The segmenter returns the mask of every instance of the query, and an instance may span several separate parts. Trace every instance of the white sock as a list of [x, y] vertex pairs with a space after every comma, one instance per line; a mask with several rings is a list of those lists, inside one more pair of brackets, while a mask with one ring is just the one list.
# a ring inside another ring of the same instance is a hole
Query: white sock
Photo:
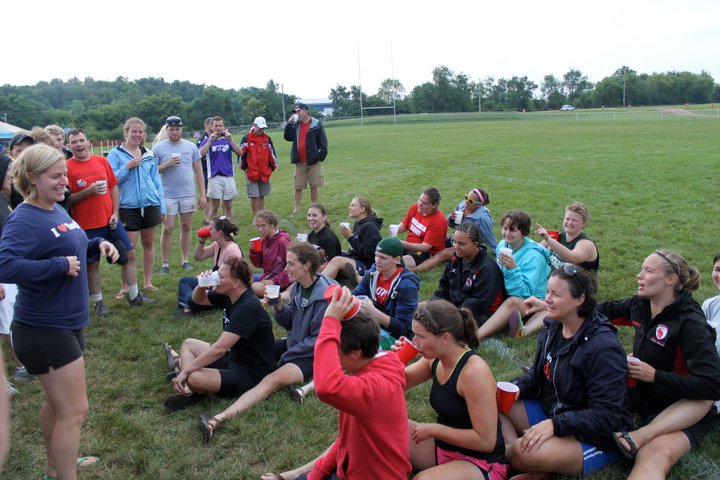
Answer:
[[101, 302], [103, 301], [103, 297], [102, 292], [101, 293], [93, 294], [91, 294], [93, 300], [96, 304]]
[[128, 286], [128, 291], [129, 299], [133, 299], [137, 296], [139, 292], [137, 284], [133, 284]]

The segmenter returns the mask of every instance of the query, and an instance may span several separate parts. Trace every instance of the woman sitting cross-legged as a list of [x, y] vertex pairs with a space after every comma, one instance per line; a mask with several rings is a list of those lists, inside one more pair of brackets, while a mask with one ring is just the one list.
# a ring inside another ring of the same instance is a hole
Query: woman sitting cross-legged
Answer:
[[418, 480], [431, 479], [502, 480], [506, 478], [508, 467], [496, 400], [496, 382], [488, 363], [473, 350], [478, 346], [475, 321], [469, 309], [459, 309], [445, 300], [433, 300], [419, 305], [413, 319], [414, 344], [424, 357], [406, 368], [406, 390], [432, 379], [429, 402], [437, 414], [437, 423], [420, 423], [409, 420], [410, 446], [410, 460], [414, 469], [421, 471], [414, 478]]
[[548, 292], [545, 300], [548, 317], [544, 323], [545, 327], [539, 335], [533, 367], [523, 376], [513, 381], [519, 388], [519, 398], [503, 421], [503, 434], [507, 443], [506, 453], [514, 469], [531, 472], [555, 472], [567, 475], [589, 474], [623, 458], [613, 440], [613, 432], [624, 429], [632, 424], [632, 418], [625, 401], [625, 385], [627, 373], [625, 353], [617, 337], [616, 330], [604, 315], [595, 310], [595, 295], [596, 287], [594, 277], [581, 268], [570, 263], [553, 272], [547, 284]]
[[697, 445], [709, 428], [714, 411], [713, 400], [720, 399], [720, 358], [715, 347], [715, 333], [707, 323], [701, 309], [690, 293], [699, 287], [699, 273], [676, 252], [664, 249], [653, 252], [645, 259], [637, 279], [637, 295], [620, 301], [603, 302], [597, 308], [615, 322], [634, 327], [633, 356], [639, 360], [628, 361], [629, 375], [637, 384], [629, 388], [630, 408], [640, 416], [642, 427], [632, 432], [616, 430], [615, 439], [625, 456], [636, 459], [629, 479], [656, 479], [665, 478], [674, 464], [693, 447]]
[[487, 251], [480, 238], [480, 232], [477, 226], [470, 222], [464, 222], [458, 226], [453, 234], [454, 253], [451, 259], [439, 281], [437, 289], [433, 295], [432, 299], [444, 299], [449, 301], [459, 308], [467, 308], [472, 312], [478, 326], [483, 324], [497, 309], [502, 303], [506, 297], [502, 272], [493, 259], [488, 255]]
[[505, 287], [508, 297], [488, 320], [482, 324], [478, 330], [478, 338], [483, 339], [499, 331], [508, 324], [510, 337], [521, 336], [525, 334], [522, 319], [526, 317], [527, 309], [524, 300], [533, 296], [542, 299], [545, 295], [548, 276], [550, 272], [549, 256], [547, 250], [534, 241], [528, 238], [531, 225], [531, 218], [527, 213], [521, 210], [513, 210], [503, 215], [500, 221], [503, 240], [497, 244], [497, 262], [503, 274]]
[[[212, 218], [209, 226], [210, 236], [206, 238], [200, 238], [196, 247], [193, 257], [198, 261], [210, 258], [215, 259], [212, 271], [216, 271], [225, 260], [231, 257], [242, 259], [244, 254], [232, 237], [239, 232], [239, 228], [224, 216]], [[198, 283], [197, 277], [183, 277], [179, 280], [178, 291], [178, 303], [179, 309], [175, 316], [188, 316], [195, 312], [215, 308], [211, 305], [200, 305], [192, 301], [193, 292]], [[206, 245], [208, 238], [212, 243]]]
[[200, 305], [213, 305], [224, 310], [222, 324], [223, 332], [213, 344], [194, 338], [185, 339], [181, 347], [179, 357], [174, 359], [174, 353], [167, 347], [168, 367], [176, 359], [179, 371], [173, 381], [177, 394], [167, 397], [164, 404], [169, 411], [179, 410], [199, 401], [208, 393], [215, 393], [224, 396], [238, 396], [251, 389], [276, 368], [274, 352], [275, 345], [271, 321], [260, 301], [250, 288], [252, 271], [246, 262], [236, 257], [229, 257], [219, 268], [220, 283], [214, 288], [196, 287], [193, 292], [193, 301]]
[[276, 391], [287, 386], [312, 378], [314, 349], [324, 315], [328, 304], [323, 295], [326, 289], [335, 282], [318, 272], [321, 258], [314, 246], [306, 242], [301, 242], [289, 248], [285, 270], [293, 283], [288, 306], [279, 303], [273, 306], [275, 317], [278, 323], [289, 331], [289, 336], [275, 341], [275, 356], [278, 368], [264, 377], [256, 386], [242, 394], [240, 398], [222, 412], [212, 417], [202, 415], [200, 421], [203, 437], [206, 442], [213, 436], [221, 422], [246, 411], [267, 398]]
[[282, 290], [286, 289], [290, 283], [288, 279], [288, 274], [285, 270], [286, 254], [290, 241], [289, 235], [284, 231], [278, 228], [279, 219], [276, 214], [268, 210], [263, 210], [254, 216], [254, 223], [260, 234], [262, 247], [260, 252], [251, 249], [249, 257], [253, 265], [263, 269], [262, 273], [254, 276], [252, 288], [258, 297], [262, 298], [265, 293], [265, 285], [280, 285]]

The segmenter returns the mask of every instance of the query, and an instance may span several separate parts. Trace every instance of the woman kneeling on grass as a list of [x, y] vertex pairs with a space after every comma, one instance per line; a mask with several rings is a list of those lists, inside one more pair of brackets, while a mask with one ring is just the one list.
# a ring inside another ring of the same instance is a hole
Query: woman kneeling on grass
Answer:
[[273, 393], [289, 385], [312, 379], [314, 348], [324, 315], [328, 305], [322, 293], [334, 282], [318, 272], [321, 260], [319, 254], [312, 244], [302, 242], [290, 247], [287, 253], [287, 263], [285, 269], [293, 285], [290, 295], [290, 303], [286, 306], [281, 303], [274, 305], [275, 318], [280, 325], [289, 330], [289, 336], [275, 341], [275, 358], [278, 363], [278, 368], [263, 378], [261, 382], [248, 391], [241, 395], [239, 399], [222, 412], [212, 417], [201, 415], [200, 426], [204, 441], [209, 441], [222, 421], [244, 412], [267, 398]]
[[593, 277], [583, 269], [572, 264], [567, 264], [553, 272], [548, 282], [545, 304], [548, 313], [544, 330], [540, 333], [533, 367], [524, 375], [513, 382], [519, 386], [519, 400], [503, 420], [503, 431], [507, 444], [506, 452], [513, 468], [523, 471], [538, 472], [555, 472], [567, 475], [580, 475], [596, 471], [623, 458], [613, 441], [613, 432], [631, 425], [632, 419], [625, 402], [625, 386], [627, 371], [624, 351], [617, 338], [616, 330], [608, 321], [606, 317], [595, 310], [595, 282]]
[[[229, 257], [243, 258], [242, 251], [233, 238], [239, 231], [239, 227], [224, 216], [212, 218], [209, 226], [210, 236], [206, 238], [200, 238], [194, 253], [194, 259], [198, 261], [210, 258], [215, 259], [212, 271], [216, 271]], [[175, 316], [190, 316], [195, 312], [214, 308], [214, 306], [199, 305], [192, 301], [193, 292], [198, 283], [198, 277], [182, 277], [179, 282], [178, 289], [178, 303], [179, 309]], [[206, 246], [207, 238], [212, 242]]]
[[406, 390], [432, 379], [430, 402], [437, 415], [437, 423], [419, 423], [409, 420], [410, 442], [410, 460], [414, 468], [421, 471], [414, 479], [438, 478], [451, 479], [505, 480], [508, 468], [504, 453], [505, 447], [496, 404], [496, 381], [488, 365], [473, 349], [477, 347], [476, 324], [472, 313], [466, 309], [461, 310], [445, 300], [433, 300], [419, 305], [413, 319], [414, 343], [424, 358], [406, 368]]
[[663, 249], [654, 252], [646, 258], [637, 277], [638, 295], [619, 301], [606, 302], [597, 307], [601, 312], [620, 323], [634, 327], [633, 355], [638, 361], [629, 362], [629, 376], [637, 382], [629, 390], [632, 410], [641, 416], [643, 427], [632, 432], [616, 431], [615, 439], [624, 454], [629, 458], [636, 458], [629, 479], [665, 478], [674, 464], [697, 443], [709, 429], [714, 410], [712, 401], [720, 398], [720, 359], [715, 348], [715, 334], [706, 321], [702, 311], [690, 294], [699, 287], [699, 273], [677, 253]]
[[197, 286], [193, 292], [193, 300], [196, 304], [223, 308], [222, 333], [213, 344], [193, 338], [186, 339], [181, 347], [179, 356], [166, 344], [168, 368], [180, 368], [173, 382], [177, 394], [167, 397], [164, 404], [168, 411], [180, 410], [198, 402], [208, 393], [215, 393], [224, 396], [238, 396], [255, 386], [276, 368], [274, 353], [274, 339], [271, 320], [257, 297], [249, 287], [252, 277], [252, 271], [245, 261], [232, 256], [222, 264], [218, 271], [220, 282], [215, 288]]

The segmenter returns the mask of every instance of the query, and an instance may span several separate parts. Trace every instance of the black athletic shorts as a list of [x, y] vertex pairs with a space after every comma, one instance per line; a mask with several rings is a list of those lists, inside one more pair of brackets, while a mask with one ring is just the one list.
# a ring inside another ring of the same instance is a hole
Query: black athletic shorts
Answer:
[[47, 374], [51, 368], [56, 370], [82, 357], [82, 353], [85, 347], [83, 329], [73, 330], [67, 330], [54, 328], [36, 327], [20, 322], [13, 321], [11, 325], [11, 339], [15, 352], [19, 359], [25, 366], [28, 372], [33, 375]]
[[130, 209], [126, 209], [120, 208], [119, 213], [120, 218], [126, 231], [137, 231], [156, 226], [162, 223], [162, 216], [160, 206], [147, 206], [142, 209], [138, 208]]
[[244, 366], [229, 360], [229, 352], [222, 357], [206, 367], [219, 370], [221, 381], [220, 389], [218, 393], [219, 396], [230, 396], [237, 397], [241, 395], [252, 388], [257, 385], [258, 381], [251, 378], [247, 370]]
[[284, 363], [293, 363], [300, 369], [303, 375], [304, 381], [309, 381], [313, 375], [313, 357], [305, 358], [296, 358], [289, 362], [280, 363], [280, 356], [288, 350], [287, 345], [287, 336], [275, 341], [275, 358], [279, 363], [279, 367]]

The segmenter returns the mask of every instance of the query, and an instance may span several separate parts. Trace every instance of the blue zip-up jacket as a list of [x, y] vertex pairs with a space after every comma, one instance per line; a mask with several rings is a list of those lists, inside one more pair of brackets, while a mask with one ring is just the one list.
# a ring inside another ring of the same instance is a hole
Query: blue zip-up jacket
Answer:
[[[556, 436], [563, 437], [572, 435], [580, 441], [611, 449], [616, 448], [611, 436], [613, 432], [632, 430], [633, 420], [626, 399], [626, 387], [627, 367], [626, 354], [617, 337], [617, 330], [602, 313], [594, 310], [573, 337], [571, 342], [563, 345], [552, 360], [553, 364], [551, 382], [554, 387], [555, 405], [546, 415], [552, 420]], [[520, 398], [536, 399], [542, 401], [544, 368], [549, 347], [555, 335], [561, 335], [562, 324], [546, 316], [544, 330], [539, 334], [533, 367], [524, 375], [512, 381], [520, 387]]]
[[[313, 165], [319, 161], [321, 162], [325, 160], [327, 156], [327, 139], [324, 128], [321, 121], [311, 117], [310, 124], [306, 138], [306, 143], [307, 165]], [[298, 164], [299, 162], [297, 147], [299, 139], [299, 122], [290, 123], [288, 122], [285, 127], [284, 132], [284, 140], [292, 142], [290, 155], [292, 164]]]
[[373, 302], [376, 308], [391, 317], [390, 323], [387, 329], [392, 336], [397, 339], [402, 335], [412, 339], [412, 317], [417, 308], [420, 284], [420, 279], [416, 274], [403, 268], [399, 274], [392, 281], [384, 306], [378, 304], [376, 291], [379, 274], [374, 263], [370, 270], [366, 272], [361, 281], [354, 290], [353, 295], [367, 295]]
[[279, 364], [291, 363], [296, 359], [307, 358], [312, 359], [314, 354], [314, 348], [328, 304], [323, 295], [326, 289], [337, 282], [324, 275], [319, 274], [306, 305], [303, 309], [302, 287], [297, 283], [292, 284], [290, 303], [275, 311], [275, 318], [278, 324], [290, 332], [287, 338], [287, 351], [282, 354]]
[[142, 158], [141, 165], [128, 171], [126, 164], [133, 159], [133, 155], [125, 149], [123, 144], [111, 150], [107, 158], [117, 178], [120, 195], [120, 208], [127, 209], [142, 208], [152, 206], [159, 206], [162, 215], [166, 214], [166, 208], [161, 180], [156, 159], [151, 152], [141, 145]]
[[[503, 273], [505, 286], [508, 296], [513, 296], [525, 299], [531, 296], [543, 299], [546, 294], [547, 281], [550, 273], [549, 252], [538, 243], [525, 237], [522, 246], [513, 252], [513, 257], [517, 265], [514, 269], [508, 269], [501, 265], [498, 260], [498, 265]], [[502, 240], [498, 244], [496, 251], [496, 258], [501, 247], [510, 248], [506, 241]]]

